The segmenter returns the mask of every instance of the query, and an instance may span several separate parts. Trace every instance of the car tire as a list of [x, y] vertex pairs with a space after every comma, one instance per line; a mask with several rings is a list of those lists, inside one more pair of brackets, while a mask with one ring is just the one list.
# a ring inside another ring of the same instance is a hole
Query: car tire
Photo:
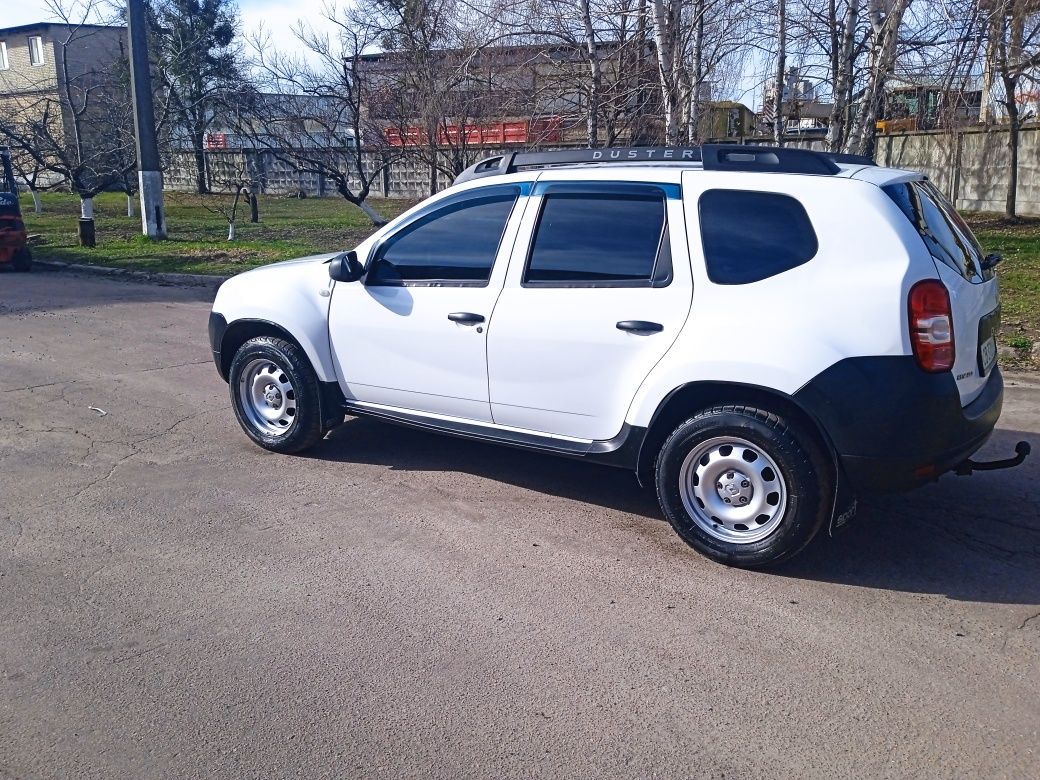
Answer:
[[752, 407], [726, 405], [703, 410], [679, 425], [663, 444], [656, 461], [655, 481], [660, 507], [678, 535], [692, 547], [716, 561], [737, 567], [754, 568], [774, 565], [800, 552], [814, 537], [826, 520], [832, 481], [828, 461], [814, 439], [776, 414]]
[[258, 445], [268, 450], [281, 453], [297, 453], [311, 447], [324, 437], [325, 431], [321, 423], [320, 390], [317, 377], [308, 359], [300, 347], [284, 339], [261, 335], [246, 342], [235, 353], [229, 371], [229, 389], [236, 417], [246, 434]]
[[33, 262], [31, 252], [27, 247], [15, 253], [12, 259], [12, 269], [19, 272], [27, 272], [31, 271]]

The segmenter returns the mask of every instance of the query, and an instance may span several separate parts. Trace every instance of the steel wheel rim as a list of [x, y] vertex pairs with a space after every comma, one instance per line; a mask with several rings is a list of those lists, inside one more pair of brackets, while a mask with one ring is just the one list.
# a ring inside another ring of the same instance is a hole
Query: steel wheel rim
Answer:
[[749, 544], [760, 541], [775, 532], [783, 520], [786, 511], [787, 491], [783, 474], [773, 459], [759, 446], [738, 437], [714, 437], [696, 445], [684, 459], [679, 473], [679, 492], [686, 512], [700, 529], [716, 540], [738, 544]]
[[240, 405], [250, 424], [261, 433], [272, 436], [282, 436], [292, 429], [297, 413], [297, 403], [296, 394], [287, 372], [270, 359], [257, 358], [250, 361], [241, 371], [238, 386]]

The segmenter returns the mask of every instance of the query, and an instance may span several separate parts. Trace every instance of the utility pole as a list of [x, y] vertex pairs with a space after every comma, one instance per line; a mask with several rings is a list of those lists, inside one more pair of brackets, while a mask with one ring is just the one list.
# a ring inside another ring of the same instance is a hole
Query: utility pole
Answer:
[[163, 239], [167, 237], [167, 230], [163, 196], [163, 187], [156, 136], [147, 37], [147, 30], [143, 0], [128, 0], [128, 27], [130, 51], [130, 68], [135, 124], [142, 225], [142, 233], [150, 238]]

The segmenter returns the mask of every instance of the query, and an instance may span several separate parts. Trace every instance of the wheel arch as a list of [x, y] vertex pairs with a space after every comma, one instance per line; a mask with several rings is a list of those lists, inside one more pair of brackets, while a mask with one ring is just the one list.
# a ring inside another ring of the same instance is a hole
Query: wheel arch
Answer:
[[307, 351], [299, 339], [283, 327], [268, 320], [247, 318], [235, 320], [228, 324], [220, 340], [219, 347], [220, 358], [219, 369], [221, 375], [227, 382], [232, 361], [241, 346], [251, 339], [261, 336], [267, 336], [285, 339], [301, 349], [314, 367], [314, 359]]
[[[779, 391], [755, 385], [725, 382], [707, 381], [687, 383], [674, 389], [660, 402], [651, 419], [637, 456], [636, 471], [640, 484], [653, 484], [653, 469], [658, 453], [670, 433], [683, 421], [702, 409], [721, 404], [754, 406], [781, 416], [815, 441], [827, 457], [832, 469], [837, 469], [835, 450], [829, 436], [816, 418], [806, 410], [791, 396]], [[837, 476], [832, 470], [831, 477]]]
[[309, 352], [306, 345], [285, 328], [268, 320], [247, 318], [234, 321], [228, 325], [219, 342], [220, 347], [218, 368], [221, 376], [228, 382], [232, 360], [243, 344], [256, 337], [265, 336], [284, 339], [300, 349], [306, 357], [318, 379], [320, 412], [323, 428], [330, 429], [337, 426], [343, 422], [343, 396], [337, 382], [323, 381], [317, 373], [318, 366], [314, 355]]

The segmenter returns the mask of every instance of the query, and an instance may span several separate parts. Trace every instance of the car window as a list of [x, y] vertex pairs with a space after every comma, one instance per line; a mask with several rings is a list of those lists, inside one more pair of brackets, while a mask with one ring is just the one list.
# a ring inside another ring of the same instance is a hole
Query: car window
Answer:
[[818, 251], [818, 241], [811, 222], [802, 204], [794, 198], [783, 194], [750, 191], [714, 189], [704, 192], [699, 199], [699, 214], [703, 249], [709, 279], [718, 284], [744, 284], [759, 281], [784, 272], [808, 262]]
[[953, 207], [932, 183], [925, 180], [889, 185], [882, 188], [906, 216], [921, 237], [932, 256], [969, 280], [988, 278], [993, 274], [981, 271], [982, 249], [969, 227]]
[[530, 285], [607, 285], [616, 286], [666, 284], [670, 277], [670, 255], [667, 251], [665, 193], [657, 187], [636, 185], [614, 192], [549, 192], [545, 194], [523, 282]]
[[504, 229], [519, 192], [517, 187], [497, 187], [492, 191], [472, 196], [445, 206], [403, 228], [380, 245], [366, 281], [367, 285], [392, 285], [439, 282], [462, 284], [484, 284], [489, 279]]

